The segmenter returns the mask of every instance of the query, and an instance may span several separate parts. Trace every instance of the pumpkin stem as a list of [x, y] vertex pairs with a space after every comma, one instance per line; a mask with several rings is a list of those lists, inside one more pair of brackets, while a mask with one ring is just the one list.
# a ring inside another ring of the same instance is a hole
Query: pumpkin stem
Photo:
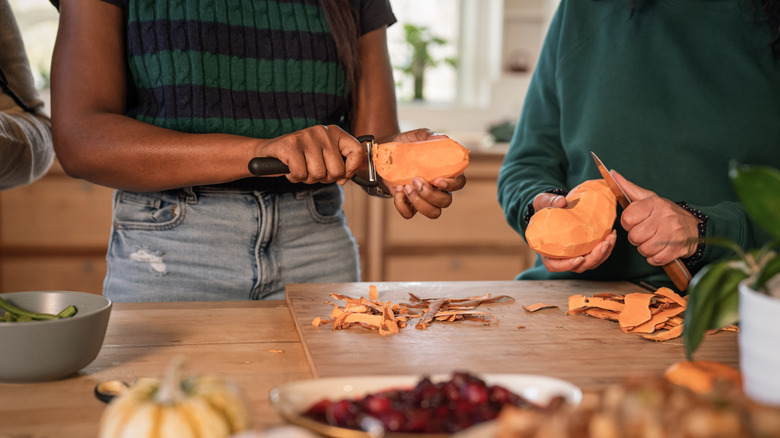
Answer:
[[178, 356], [173, 358], [167, 368], [163, 379], [155, 396], [155, 402], [162, 404], [175, 404], [185, 397], [182, 387], [182, 370], [184, 363], [184, 359]]

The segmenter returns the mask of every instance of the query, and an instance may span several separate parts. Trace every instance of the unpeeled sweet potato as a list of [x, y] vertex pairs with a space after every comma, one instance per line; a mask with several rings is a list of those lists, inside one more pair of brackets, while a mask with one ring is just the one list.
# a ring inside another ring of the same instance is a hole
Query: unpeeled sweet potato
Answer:
[[604, 180], [599, 179], [585, 181], [570, 191], [566, 198], [568, 205], [564, 208], [544, 208], [534, 214], [526, 230], [525, 236], [530, 247], [539, 254], [553, 258], [571, 258], [587, 254], [611, 233], [616, 216], [616, 199]]
[[450, 138], [405, 143], [393, 142], [376, 145], [373, 151], [372, 158], [378, 175], [390, 186], [396, 186], [410, 184], [415, 176], [421, 177], [428, 181], [441, 177], [448, 178], [457, 176], [463, 173], [469, 163], [469, 150]]

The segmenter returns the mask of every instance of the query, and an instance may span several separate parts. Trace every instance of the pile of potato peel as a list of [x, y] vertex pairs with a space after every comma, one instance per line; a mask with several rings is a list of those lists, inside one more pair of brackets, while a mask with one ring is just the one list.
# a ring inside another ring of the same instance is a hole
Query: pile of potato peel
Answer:
[[355, 326], [376, 330], [383, 336], [396, 334], [410, 322], [416, 319], [415, 328], [425, 330], [434, 322], [451, 322], [461, 320], [474, 320], [488, 324], [499, 319], [489, 313], [477, 309], [480, 305], [499, 302], [512, 302], [514, 298], [504, 295], [493, 297], [489, 294], [461, 299], [447, 298], [420, 298], [411, 293], [409, 302], [401, 303], [379, 300], [377, 287], [372, 284], [369, 288], [369, 297], [354, 297], [333, 293], [328, 295], [335, 300], [344, 301], [343, 305], [327, 302], [334, 307], [328, 318], [316, 318], [311, 322], [316, 328], [330, 323], [332, 330], [346, 329]]
[[[647, 339], [655, 341], [667, 341], [681, 336], [683, 332], [683, 316], [687, 306], [687, 297], [682, 297], [670, 289], [662, 286], [653, 293], [631, 293], [623, 295], [610, 293], [599, 293], [589, 297], [582, 295], [573, 295], [569, 296], [567, 315], [582, 314], [593, 317], [618, 322], [622, 330], [626, 333], [638, 334]], [[738, 331], [737, 326], [729, 326], [720, 330], [729, 331]]]

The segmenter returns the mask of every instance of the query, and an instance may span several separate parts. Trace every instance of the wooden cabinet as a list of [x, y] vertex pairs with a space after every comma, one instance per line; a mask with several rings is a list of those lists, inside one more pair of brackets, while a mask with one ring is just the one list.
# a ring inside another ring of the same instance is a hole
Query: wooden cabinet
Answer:
[[[496, 180], [503, 154], [497, 152], [472, 152], [470, 165], [466, 172], [467, 186], [454, 194], [453, 204], [435, 221], [418, 214], [410, 220], [403, 219], [396, 211], [391, 200], [369, 197], [357, 184], [345, 185], [345, 210], [349, 224], [359, 244], [363, 281], [509, 280], [532, 263], [534, 257], [521, 237], [507, 225], [496, 198]], [[110, 230], [112, 189], [69, 178], [56, 163], [48, 175], [33, 184], [0, 193], [0, 292], [31, 290], [73, 290], [100, 293], [106, 268], [105, 259]]]
[[510, 280], [533, 263], [534, 255], [522, 238], [506, 222], [496, 196], [496, 181], [503, 154], [498, 150], [494, 152], [486, 151], [472, 151], [470, 165], [466, 172], [467, 184], [463, 191], [454, 192], [452, 205], [444, 211], [440, 218], [432, 220], [418, 214], [410, 220], [403, 219], [397, 212], [391, 200], [369, 198], [352, 184], [347, 187], [345, 210], [350, 224], [360, 246], [364, 281]]
[[71, 290], [101, 293], [106, 268], [105, 258], [111, 223], [111, 197], [114, 190], [69, 177], [56, 162], [46, 176], [30, 185], [0, 192], [0, 292], [31, 290]]

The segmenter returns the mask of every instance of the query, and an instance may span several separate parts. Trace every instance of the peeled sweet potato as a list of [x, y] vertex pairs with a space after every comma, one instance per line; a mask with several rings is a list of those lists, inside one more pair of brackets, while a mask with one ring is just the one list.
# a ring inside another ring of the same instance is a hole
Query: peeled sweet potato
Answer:
[[718, 380], [726, 380], [731, 382], [737, 387], [741, 387], [742, 381], [740, 372], [736, 369], [724, 363], [712, 361], [682, 361], [671, 365], [665, 370], [664, 375], [666, 379], [675, 384], [687, 387], [697, 393], [704, 394], [710, 393]]
[[568, 205], [564, 208], [545, 208], [533, 214], [525, 235], [529, 246], [539, 254], [553, 258], [571, 258], [587, 254], [611, 233], [616, 216], [616, 198], [604, 181], [599, 179], [585, 181], [570, 191], [566, 197]]
[[428, 181], [441, 177], [447, 178], [457, 176], [463, 173], [469, 163], [469, 150], [450, 138], [439, 139], [408, 143], [394, 142], [379, 144], [374, 148], [372, 158], [377, 172], [389, 186], [394, 186], [410, 184], [415, 176], [421, 177]]

